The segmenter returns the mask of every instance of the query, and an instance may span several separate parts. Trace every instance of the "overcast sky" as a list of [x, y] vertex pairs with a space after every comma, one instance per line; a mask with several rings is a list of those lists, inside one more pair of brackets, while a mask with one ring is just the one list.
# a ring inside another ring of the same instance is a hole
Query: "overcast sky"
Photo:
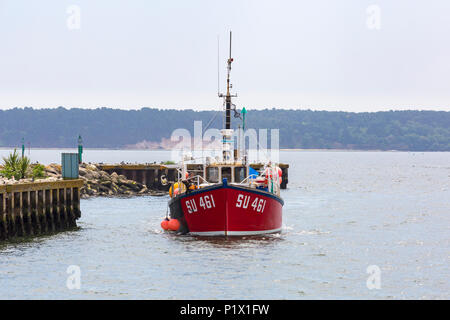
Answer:
[[406, 109], [450, 110], [450, 0], [381, 0], [377, 1], [355, 0], [276, 1], [154, 0], [127, 1], [95, 0], [50, 1], [0, 0], [0, 109], [29, 106], [38, 108], [63, 106], [88, 108], [105, 107], [132, 109], [144, 107], [209, 109], [220, 108], [221, 102], [217, 97], [217, 35], [221, 38], [220, 64], [222, 87], [224, 82], [229, 29], [233, 30], [233, 56], [235, 60], [232, 73], [234, 89], [240, 97], [235, 101], [239, 108], [293, 108], [325, 110], [366, 111]]

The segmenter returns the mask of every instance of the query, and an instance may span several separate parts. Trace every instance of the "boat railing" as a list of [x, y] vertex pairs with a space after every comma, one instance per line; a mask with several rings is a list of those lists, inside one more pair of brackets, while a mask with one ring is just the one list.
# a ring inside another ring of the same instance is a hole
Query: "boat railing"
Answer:
[[[280, 177], [278, 174], [278, 170], [276, 170], [276, 167], [272, 165], [270, 167], [273, 173], [270, 177], [266, 177], [268, 191], [279, 196], [280, 194]], [[239, 185], [250, 184], [254, 181], [251, 180], [256, 180], [257, 176], [255, 174], [251, 174], [253, 175], [250, 175], [244, 179], [239, 183], [236, 183]]]
[[203, 181], [205, 183], [209, 183], [205, 178], [200, 175], [195, 175], [197, 176], [189, 177], [185, 180], [190, 181], [194, 181], [196, 180], [197, 187], [200, 186], [200, 181]]
[[250, 182], [252, 181], [250, 180], [254, 180], [256, 179], [256, 175], [255, 174], [251, 174], [253, 175], [250, 175], [237, 184], [241, 185], [246, 184]]

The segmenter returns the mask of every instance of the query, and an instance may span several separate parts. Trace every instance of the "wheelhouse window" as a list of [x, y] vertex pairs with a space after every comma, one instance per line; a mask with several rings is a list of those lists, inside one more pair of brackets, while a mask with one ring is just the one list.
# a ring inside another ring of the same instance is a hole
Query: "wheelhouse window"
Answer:
[[219, 168], [217, 167], [208, 167], [206, 171], [206, 180], [209, 182], [215, 183], [219, 182]]
[[226, 178], [228, 183], [232, 182], [232, 178], [231, 169], [230, 167], [222, 167], [222, 181], [225, 177]]
[[245, 167], [236, 167], [234, 168], [235, 172], [235, 182], [237, 183], [242, 182], [245, 178]]

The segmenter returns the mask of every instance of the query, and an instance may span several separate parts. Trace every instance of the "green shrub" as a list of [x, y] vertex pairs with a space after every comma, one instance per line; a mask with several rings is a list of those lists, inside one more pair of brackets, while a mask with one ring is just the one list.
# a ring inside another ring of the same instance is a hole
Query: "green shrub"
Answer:
[[37, 164], [33, 166], [32, 173], [32, 177], [35, 179], [40, 178], [44, 178], [45, 176], [45, 166], [41, 164]]
[[20, 158], [15, 148], [14, 152], [10, 154], [6, 157], [3, 157], [3, 168], [0, 172], [0, 174], [10, 179], [13, 177], [17, 180], [27, 177], [26, 176], [30, 166], [30, 159], [26, 157]]
[[29, 158], [28, 157], [24, 157], [19, 159], [19, 169], [20, 179], [26, 178], [29, 175], [27, 174], [30, 168], [30, 164], [31, 162]]
[[13, 177], [16, 179], [20, 179], [20, 173], [18, 169], [19, 168], [19, 164], [20, 158], [15, 148], [13, 153], [12, 153], [7, 157], [3, 157], [3, 168], [0, 173], [7, 178], [10, 179]]

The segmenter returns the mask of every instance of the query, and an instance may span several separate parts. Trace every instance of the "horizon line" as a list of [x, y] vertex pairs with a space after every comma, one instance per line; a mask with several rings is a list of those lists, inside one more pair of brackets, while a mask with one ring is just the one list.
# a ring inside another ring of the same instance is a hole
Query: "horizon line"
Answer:
[[[71, 110], [100, 110], [102, 109], [124, 111], [141, 111], [145, 109], [164, 111], [188, 111], [201, 112], [222, 111], [223, 107], [217, 108], [218, 107], [206, 108], [202, 107], [198, 108], [188, 107], [144, 107], [146, 106], [138, 107], [126, 108], [102, 106], [90, 107], [64, 107], [66, 106], [48, 107], [22, 106], [14, 106], [16, 107], [0, 108], [0, 111], [23, 110], [30, 109], [38, 111], [39, 110], [52, 110], [63, 109], [68, 111]], [[247, 110], [254, 111], [264, 111], [268, 110], [273, 111], [307, 111], [328, 112], [359, 113], [397, 112], [412, 111], [448, 112], [450, 112], [450, 107], [441, 109], [419, 109], [421, 107], [416, 107], [417, 109], [410, 109], [415, 107], [400, 107], [400, 109], [396, 108], [395, 109], [391, 108], [380, 109], [375, 111], [358, 111], [336, 110], [331, 110], [324, 108], [298, 107], [245, 107]]]

